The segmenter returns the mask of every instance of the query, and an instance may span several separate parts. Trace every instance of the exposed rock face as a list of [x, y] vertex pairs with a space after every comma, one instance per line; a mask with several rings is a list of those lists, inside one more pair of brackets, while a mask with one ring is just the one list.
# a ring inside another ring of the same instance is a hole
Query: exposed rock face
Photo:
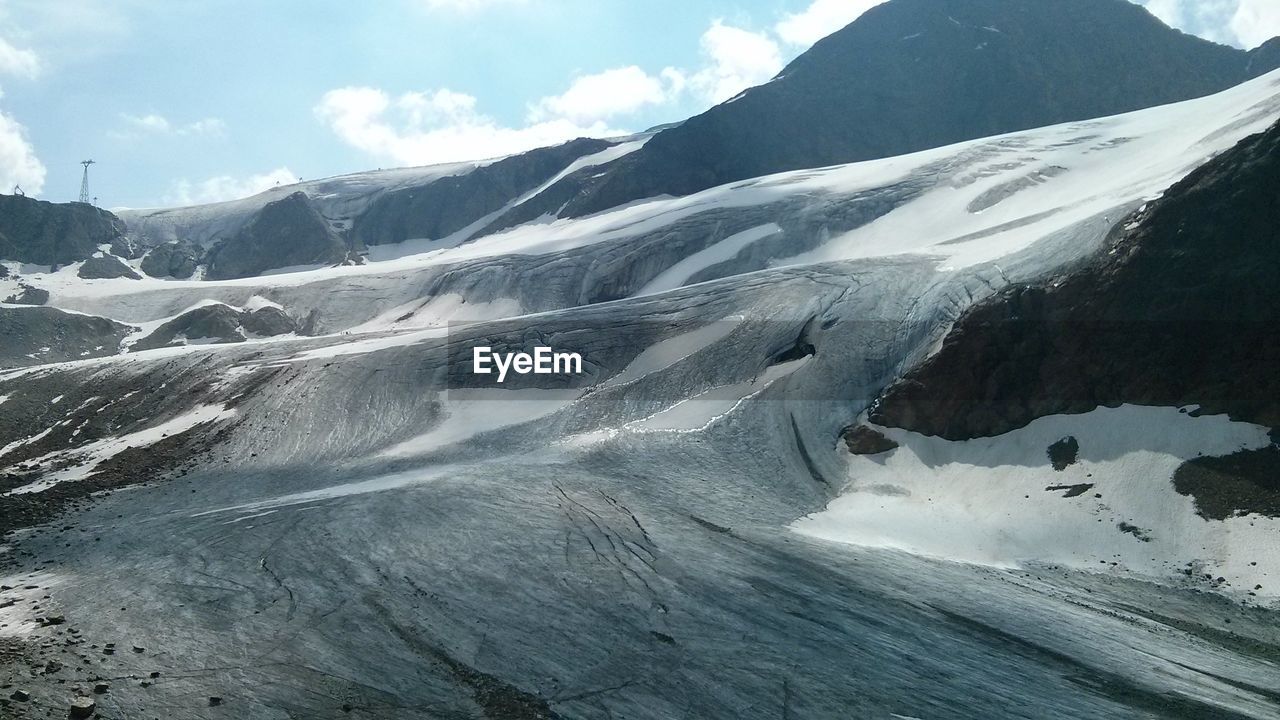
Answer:
[[1206, 414], [1221, 414], [1275, 428], [1280, 422], [1280, 297], [1280, 127], [1247, 139], [1188, 176], [1142, 213], [1120, 223], [1103, 253], [1062, 277], [1008, 290], [966, 312], [944, 341], [941, 350], [884, 393], [871, 417], [876, 424], [902, 427], [955, 440], [1001, 434], [1045, 415], [1080, 412], [1127, 403], [1166, 406], [1200, 405]]
[[274, 336], [296, 331], [298, 324], [280, 309], [272, 307], [263, 308], [253, 311], [244, 311], [222, 304], [211, 304], [184, 313], [162, 325], [149, 335], [133, 345], [133, 350], [147, 350], [189, 341], [218, 344], [243, 342], [247, 339], [246, 332], [258, 336]]
[[898, 443], [888, 438], [882, 433], [865, 425], [857, 425], [845, 429], [841, 435], [850, 453], [856, 455], [874, 455], [890, 451], [899, 447]]
[[47, 303], [50, 297], [50, 293], [46, 290], [22, 283], [19, 286], [20, 292], [9, 296], [3, 301], [10, 304], [39, 306]]
[[1214, 93], [1275, 68], [1280, 62], [1276, 49], [1261, 49], [1252, 54], [1192, 37], [1164, 26], [1144, 9], [1125, 0], [894, 0], [873, 9], [796, 59], [773, 80], [653, 138], [642, 150], [615, 163], [608, 175], [585, 184], [581, 195], [565, 209], [569, 216], [581, 216], [647, 197], [688, 194], [725, 183], [777, 172], [892, 156], [1011, 131], [1110, 115]]
[[298, 331], [298, 324], [281, 309], [274, 307], [265, 307], [254, 311], [246, 312], [241, 315], [241, 325], [248, 332], [258, 336], [268, 337], [282, 335]]
[[1261, 76], [1280, 66], [1280, 36], [1270, 40], [1250, 52], [1250, 61], [1249, 70], [1251, 77]]
[[269, 203], [243, 228], [233, 236], [214, 245], [207, 255], [209, 279], [229, 279], [255, 276], [267, 270], [298, 265], [342, 263], [349, 257], [346, 243], [315, 208], [305, 193], [297, 192], [281, 200]]
[[0, 195], [0, 259], [11, 260], [41, 265], [63, 265], [88, 258], [99, 251], [99, 245], [113, 245], [113, 252], [127, 256], [131, 253], [123, 234], [123, 224], [112, 214], [91, 205], [79, 203], [55, 204], [22, 196]]
[[105, 318], [69, 313], [46, 307], [26, 308], [0, 308], [0, 335], [4, 340], [0, 345], [0, 367], [9, 368], [111, 355], [119, 353], [121, 342], [132, 328]]
[[511, 157], [460, 175], [438, 179], [426, 185], [387, 193], [379, 197], [353, 224], [353, 237], [365, 245], [391, 244], [418, 238], [442, 239], [501, 209], [512, 201], [542, 185], [579, 158], [605, 150], [614, 143], [605, 140], [579, 139], [561, 145], [539, 149]]
[[185, 279], [191, 277], [195, 271], [203, 252], [201, 248], [191, 243], [179, 241], [162, 244], [150, 250], [142, 260], [141, 269], [148, 275], [159, 278], [171, 277], [179, 279]]
[[72, 700], [68, 712], [70, 718], [88, 718], [92, 717], [96, 710], [96, 702], [88, 697], [77, 697]]
[[1240, 513], [1280, 517], [1280, 448], [1273, 446], [1258, 450], [1245, 451], [1224, 457], [1204, 457], [1191, 460], [1181, 466], [1175, 473], [1174, 484], [1179, 493], [1195, 497], [1198, 513], [1208, 519], [1222, 520]]
[[83, 279], [105, 279], [126, 278], [136, 280], [143, 279], [140, 275], [118, 258], [113, 255], [104, 254], [92, 257], [85, 261], [78, 270], [77, 275]]
[[1079, 442], [1074, 436], [1068, 436], [1050, 445], [1046, 451], [1054, 470], [1061, 472], [1071, 465], [1077, 463], [1079, 451]]

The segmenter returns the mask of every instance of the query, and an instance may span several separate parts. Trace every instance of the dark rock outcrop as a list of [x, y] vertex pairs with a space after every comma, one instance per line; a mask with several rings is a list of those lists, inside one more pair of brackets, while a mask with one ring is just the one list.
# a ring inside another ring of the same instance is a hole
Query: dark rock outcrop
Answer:
[[1264, 75], [1280, 66], [1280, 36], [1270, 40], [1250, 52], [1249, 75], [1253, 77]]
[[397, 243], [416, 238], [442, 239], [501, 209], [514, 200], [544, 184], [579, 158], [605, 150], [615, 143], [604, 140], [583, 138], [552, 147], [541, 148], [492, 163], [462, 174], [438, 179], [429, 184], [385, 193], [354, 221], [352, 236], [358, 242], [368, 246]]
[[1114, 114], [1202, 96], [1225, 89], [1280, 66], [1280, 52], [1266, 46], [1252, 53], [1216, 44], [1168, 28], [1142, 8], [1124, 0], [890, 0], [814, 46], [768, 83], [655, 136], [643, 149], [615, 163], [605, 176], [585, 183], [563, 214], [577, 217], [656, 195], [684, 195], [722, 184], [773, 173], [898, 155], [979, 137]]
[[50, 297], [50, 293], [46, 290], [19, 282], [19, 292], [5, 298], [3, 302], [12, 304], [38, 306], [45, 305], [48, 301]]
[[0, 259], [43, 265], [64, 265], [88, 258], [99, 251], [99, 245], [110, 245], [125, 257], [130, 254], [129, 245], [123, 234], [124, 226], [113, 214], [91, 205], [79, 203], [55, 204], [18, 195], [0, 195]]
[[96, 710], [96, 702], [88, 697], [76, 697], [71, 701], [68, 712], [69, 717], [79, 719], [92, 717]]
[[192, 341], [214, 344], [243, 342], [249, 337], [246, 333], [257, 336], [275, 336], [297, 331], [297, 323], [280, 309], [272, 307], [261, 308], [253, 311], [246, 311], [222, 304], [210, 304], [186, 312], [163, 324], [150, 334], [133, 345], [131, 350], [147, 350]]
[[1195, 497], [1198, 513], [1207, 519], [1222, 520], [1240, 513], [1280, 517], [1280, 448], [1272, 446], [1260, 450], [1246, 451], [1223, 457], [1199, 457], [1186, 462], [1174, 474], [1174, 484], [1178, 493]]
[[268, 204], [243, 228], [233, 236], [214, 245], [207, 253], [208, 278], [217, 280], [252, 277], [268, 270], [298, 265], [335, 264], [347, 261], [348, 245], [317, 210], [305, 193], [297, 192], [285, 198]]
[[203, 253], [202, 249], [191, 243], [178, 241], [164, 243], [152, 249], [142, 258], [141, 269], [148, 275], [158, 278], [172, 277], [178, 279], [187, 279], [193, 275]]
[[1071, 485], [1060, 485], [1050, 486], [1045, 488], [1045, 492], [1063, 492], [1062, 498], [1069, 499], [1083, 496], [1094, 488], [1096, 484], [1088, 483], [1082, 483]]
[[0, 308], [0, 338], [5, 339], [0, 345], [0, 367], [10, 368], [112, 355], [120, 352], [121, 342], [133, 328], [102, 317], [69, 313], [46, 307], [26, 308]]
[[103, 254], [92, 257], [86, 260], [78, 270], [77, 275], [83, 279], [107, 279], [126, 278], [136, 280], [143, 279], [140, 275], [118, 258], [113, 255]]
[[854, 455], [873, 455], [883, 453], [898, 448], [899, 444], [878, 431], [865, 425], [850, 426], [841, 432], [841, 437], [844, 441], [849, 452]]
[[269, 337], [287, 334], [298, 330], [298, 323], [282, 310], [275, 307], [265, 307], [252, 311], [246, 312], [241, 315], [241, 326], [248, 332], [256, 336]]
[[1280, 123], [1264, 133], [1252, 136], [1190, 174], [1145, 211], [1122, 221], [1103, 250], [1080, 267], [1037, 285], [1012, 288], [966, 311], [944, 340], [941, 349], [885, 392], [872, 412], [871, 421], [955, 440], [1002, 434], [1046, 415], [1083, 412], [1126, 403], [1173, 407], [1199, 404], [1204, 414], [1220, 414], [1274, 428], [1280, 423], [1280, 299]]
[[1055, 471], [1063, 471], [1068, 467], [1076, 463], [1078, 459], [1079, 449], [1079, 442], [1074, 436], [1067, 436], [1047, 447], [1047, 455]]

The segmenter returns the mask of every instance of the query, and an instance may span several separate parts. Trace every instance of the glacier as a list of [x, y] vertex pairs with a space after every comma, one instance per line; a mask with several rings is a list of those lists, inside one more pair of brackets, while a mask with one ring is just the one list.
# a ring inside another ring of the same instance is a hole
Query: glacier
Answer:
[[[1268, 441], [1259, 427], [1162, 408], [1123, 408], [1050, 418], [1005, 436], [957, 444], [886, 429], [903, 446], [890, 459], [851, 457], [837, 439], [887, 384], [932, 352], [963, 310], [1005, 287], [1059, 274], [1101, 248], [1112, 230], [1190, 171], [1280, 118], [1280, 71], [1209, 97], [1117, 116], [992, 137], [901, 157], [759, 177], [681, 198], [658, 197], [578, 219], [546, 218], [483, 235], [384, 248], [366, 263], [228, 280], [81, 280], [75, 269], [19, 268], [24, 281], [50, 291], [49, 307], [128, 324], [137, 336], [209, 302], [309, 316], [315, 332], [226, 344], [193, 344], [0, 370], [3, 409], [32, 419], [0, 434], [0, 471], [41, 469], [43, 479], [5, 494], [79, 503], [75, 485], [94, 495], [67, 523], [20, 529], [5, 550], [19, 568], [0, 580], [15, 602], [0, 609], [0, 638], [41, 638], [46, 607], [57, 606], [92, 643], [143, 647], [89, 663], [119, 678], [163, 674], [148, 688], [120, 686], [100, 703], [125, 718], [164, 708], [175, 717], [412, 717], [1280, 718], [1279, 634], [1274, 621], [1280, 523], [1262, 516], [1207, 523], [1166, 485], [1176, 459]], [[477, 387], [456, 360], [478, 342], [520, 349], [533, 341], [582, 352], [590, 371], [559, 386]], [[254, 199], [172, 215], [125, 216], [131, 228], [215, 234], [263, 202]], [[309, 186], [336, 209], [367, 201], [368, 183], [420, 182], [459, 168], [368, 175]], [[1067, 475], [1050, 470], [1043, 446], [1068, 433], [1092, 441]], [[1107, 511], [1063, 498], [1044, 486], [1095, 481]], [[1121, 518], [1139, 529], [1189, 527], [1175, 538], [1117, 530]], [[606, 162], [639, 146], [632, 140], [578, 165]], [[1116, 437], [1115, 423], [1145, 427], [1151, 436]], [[126, 468], [147, 473], [141, 486], [117, 481]], [[218, 695], [220, 708], [191, 700]], [[0, 278], [0, 298], [18, 282]]]

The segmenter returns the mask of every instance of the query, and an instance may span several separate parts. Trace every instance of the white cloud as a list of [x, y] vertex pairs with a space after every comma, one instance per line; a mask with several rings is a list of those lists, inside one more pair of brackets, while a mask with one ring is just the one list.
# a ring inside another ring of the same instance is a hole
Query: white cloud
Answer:
[[31, 50], [17, 48], [5, 39], [0, 37], [0, 74], [29, 78], [33, 78], [40, 74], [41, 67], [39, 57]]
[[228, 175], [218, 176], [194, 183], [185, 179], [175, 181], [163, 201], [168, 205], [189, 205], [213, 203], [248, 197], [280, 185], [289, 185], [298, 181], [297, 177], [288, 167], [281, 167], [268, 172], [244, 178], [238, 178]]
[[20, 185], [27, 195], [38, 195], [43, 189], [46, 173], [46, 168], [37, 157], [34, 149], [27, 137], [25, 128], [10, 115], [0, 112], [0, 192], [10, 193], [15, 185]]
[[[1241, 39], [1232, 26], [1232, 18], [1242, 6], [1252, 4], [1252, 0], [1191, 0], [1141, 0], [1140, 4], [1162, 21], [1170, 26], [1215, 42], [1236, 45], [1241, 44]], [[1259, 5], [1272, 3], [1276, 0], [1262, 0]]]
[[517, 128], [506, 127], [478, 111], [476, 97], [446, 89], [425, 93], [412, 91], [393, 98], [382, 90], [369, 87], [349, 87], [328, 91], [315, 108], [316, 116], [328, 125], [344, 142], [373, 156], [401, 164], [416, 165], [470, 160], [508, 155], [585, 136], [601, 137], [625, 133], [610, 128], [602, 122], [579, 124], [565, 118], [552, 118]]
[[222, 137], [226, 132], [226, 123], [219, 118], [211, 117], [184, 124], [175, 124], [162, 115], [152, 113], [140, 116], [121, 112], [120, 117], [129, 128], [128, 132], [116, 132], [110, 133], [118, 139], [130, 139], [142, 135], [164, 135], [187, 136]]
[[539, 122], [551, 118], [562, 118], [575, 123], [586, 124], [620, 115], [630, 114], [650, 105], [660, 105], [670, 101], [683, 90], [685, 82], [683, 74], [672, 68], [667, 68], [656, 78], [635, 65], [578, 77], [564, 94], [543, 98], [530, 108], [530, 121]]
[[1231, 28], [1242, 46], [1246, 48], [1254, 48], [1272, 38], [1280, 35], [1280, 2], [1276, 0], [1242, 0], [1231, 20]]
[[1146, 0], [1144, 5], [1148, 11], [1167, 25], [1174, 27], [1180, 27], [1185, 22], [1180, 0]]
[[701, 37], [702, 52], [710, 64], [689, 77], [689, 84], [704, 99], [713, 103], [723, 102], [737, 95], [747, 88], [764, 83], [776, 75], [783, 67], [781, 50], [776, 42], [766, 35], [726, 25], [717, 20]]
[[226, 132], [226, 123], [222, 119], [214, 117], [209, 117], [188, 124], [179, 129], [179, 134], [218, 137], [224, 136]]
[[154, 114], [150, 114], [143, 116], [138, 116], [127, 114], [121, 114], [122, 119], [131, 126], [139, 130], [158, 133], [168, 133], [172, 128], [171, 124], [165, 117]]
[[776, 25], [775, 31], [782, 40], [793, 45], [808, 46], [844, 27], [851, 23], [871, 8], [881, 4], [887, 0], [815, 0], [807, 9], [799, 13], [789, 15]]
[[501, 5], [523, 4], [526, 0], [419, 0], [429, 10], [473, 11]]
[[[7, 193], [12, 192], [15, 186], [21, 186], [24, 192], [31, 195], [42, 193], [47, 170], [37, 155], [28, 137], [26, 128], [12, 116], [0, 110], [0, 192]], [[37, 77], [41, 71], [41, 63], [37, 54], [30, 50], [17, 48], [4, 38], [0, 37], [0, 74], [30, 79]], [[0, 90], [0, 99], [4, 94]]]
[[347, 144], [387, 162], [412, 165], [462, 161], [505, 156], [582, 137], [606, 137], [628, 134], [613, 124], [616, 118], [632, 115], [643, 109], [676, 105], [693, 95], [700, 105], [721, 102], [774, 77], [784, 64], [778, 43], [766, 34], [747, 31], [716, 21], [701, 37], [705, 66], [692, 72], [669, 67], [654, 75], [634, 65], [577, 77], [562, 94], [544, 97], [530, 104], [524, 125], [512, 128], [479, 111], [476, 97], [447, 89], [392, 95], [375, 87], [347, 87], [328, 91], [314, 109], [316, 116]]

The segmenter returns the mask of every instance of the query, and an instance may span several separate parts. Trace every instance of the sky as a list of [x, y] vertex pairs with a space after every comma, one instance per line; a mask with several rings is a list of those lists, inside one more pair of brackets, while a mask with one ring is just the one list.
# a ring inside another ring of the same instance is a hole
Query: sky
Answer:
[[[790, 59], [883, 0], [276, 0], [0, 0], [0, 193], [20, 184], [26, 194], [54, 201], [74, 200], [79, 192], [82, 159], [94, 159], [90, 190], [103, 207], [153, 207], [218, 201], [250, 195], [280, 183], [371, 169], [495, 157], [584, 136], [617, 136], [690, 117], [776, 75]], [[1280, 33], [1280, 0], [1142, 0], [1149, 10], [1175, 27], [1223, 43], [1250, 48]]]

